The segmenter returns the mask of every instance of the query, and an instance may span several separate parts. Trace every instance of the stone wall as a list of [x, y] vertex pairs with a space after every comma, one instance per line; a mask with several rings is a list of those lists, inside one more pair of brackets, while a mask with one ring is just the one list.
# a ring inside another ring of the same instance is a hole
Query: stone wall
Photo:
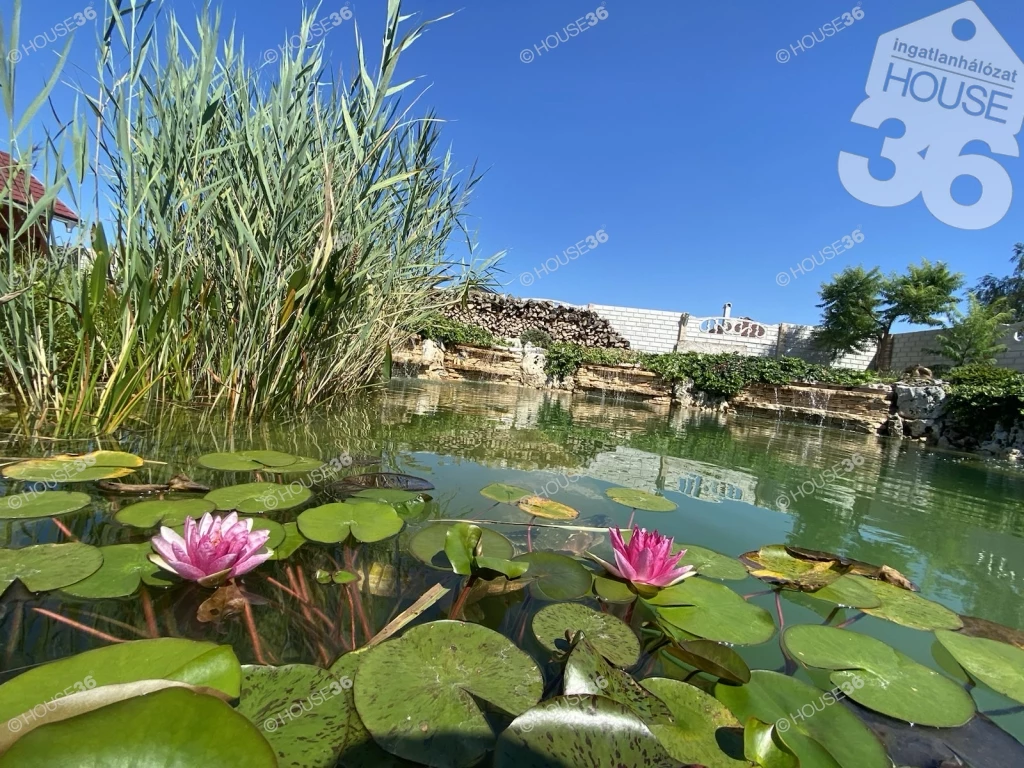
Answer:
[[466, 306], [458, 305], [447, 310], [447, 316], [458, 321], [484, 328], [500, 338], [517, 339], [527, 330], [538, 329], [546, 331], [554, 341], [575, 343], [587, 346], [609, 348], [629, 348], [630, 342], [614, 329], [607, 319], [588, 309], [549, 301], [522, 299], [506, 295], [486, 293], [476, 293], [469, 296]]
[[[893, 338], [893, 349], [890, 368], [896, 371], [901, 371], [911, 366], [920, 365], [931, 368], [937, 365], [951, 365], [951, 361], [941, 356], [927, 351], [938, 347], [937, 336], [942, 333], [941, 329], [895, 334]], [[1014, 337], [1016, 333], [1024, 332], [1024, 322], [1007, 327], [1006, 333], [1001, 342], [1008, 348], [995, 359], [998, 366], [1024, 372], [1024, 342], [1017, 341]]]

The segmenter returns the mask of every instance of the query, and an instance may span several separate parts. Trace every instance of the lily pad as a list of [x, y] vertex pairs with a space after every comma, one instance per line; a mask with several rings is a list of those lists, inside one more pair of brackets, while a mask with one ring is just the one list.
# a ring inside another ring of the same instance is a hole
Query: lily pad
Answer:
[[297, 522], [299, 530], [306, 539], [324, 543], [339, 543], [345, 541], [351, 534], [354, 539], [361, 542], [373, 542], [383, 540], [399, 533], [403, 526], [403, 522], [394, 509], [389, 505], [368, 501], [332, 503], [306, 510], [299, 515]]
[[800, 762], [796, 755], [786, 747], [780, 736], [778, 723], [773, 724], [765, 723], [755, 718], [749, 718], [744, 727], [744, 755], [746, 759], [763, 768], [799, 768]]
[[569, 640], [578, 632], [583, 632], [590, 644], [613, 665], [621, 668], [630, 667], [637, 662], [640, 652], [640, 643], [632, 629], [620, 619], [610, 614], [601, 613], [579, 603], [561, 603], [547, 606], [535, 614], [532, 621], [532, 630], [538, 641], [548, 650], [553, 652], [566, 649]]
[[[436, 523], [427, 526], [417, 532], [409, 542], [409, 552], [419, 560], [432, 567], [443, 570], [452, 570], [452, 565], [444, 551], [448, 532], [456, 523]], [[482, 528], [483, 556], [505, 559], [511, 559], [515, 554], [515, 549], [511, 542], [501, 534], [488, 528]]]
[[754, 718], [765, 723], [787, 723], [777, 730], [785, 744], [800, 760], [801, 768], [888, 768], [891, 764], [880, 742], [849, 708], [825, 699], [822, 691], [792, 677], [770, 671], [754, 670], [749, 683], [739, 686], [721, 683], [716, 686], [715, 695], [742, 723]]
[[530, 497], [532, 495], [530, 491], [516, 486], [500, 483], [496, 483], [487, 486], [480, 491], [481, 495], [497, 502], [513, 504], [524, 498]]
[[90, 497], [85, 493], [61, 491], [42, 491], [8, 495], [0, 498], [0, 519], [25, 519], [58, 516], [78, 511], [90, 503]]
[[1013, 645], [1018, 648], [1024, 649], [1024, 631], [976, 617], [960, 615], [964, 627], [959, 632], [967, 636], [988, 638]]
[[673, 553], [685, 548], [686, 553], [676, 567], [688, 565], [694, 566], [699, 575], [718, 580], [742, 580], [746, 578], [747, 572], [743, 565], [735, 558], [699, 546], [687, 544], [676, 544], [673, 548]]
[[433, 490], [435, 486], [425, 479], [400, 473], [382, 472], [350, 476], [332, 484], [331, 488], [337, 491], [348, 493], [367, 488], [387, 488], [421, 492]]
[[167, 586], [172, 583], [161, 577], [162, 570], [148, 559], [153, 550], [149, 542], [133, 544], [117, 544], [98, 548], [103, 558], [103, 563], [99, 570], [83, 580], [63, 588], [64, 593], [78, 597], [98, 599], [119, 597], [134, 594], [142, 582], [154, 586]]
[[60, 455], [44, 458], [32, 459], [5, 466], [0, 473], [5, 477], [16, 480], [58, 483], [86, 482], [96, 480], [117, 478], [130, 474], [143, 465], [143, 459], [132, 454], [113, 451], [97, 451], [81, 455]]
[[529, 563], [484, 555], [480, 544], [483, 531], [481, 527], [466, 523], [457, 523], [448, 529], [446, 536], [445, 553], [451, 563], [454, 572], [464, 576], [481, 575], [489, 579], [492, 575], [488, 571], [503, 575], [509, 579], [520, 578], [529, 568]]
[[391, 504], [402, 504], [422, 498], [422, 494], [416, 492], [399, 489], [381, 488], [374, 488], [357, 491], [353, 496], [359, 498], [364, 498], [382, 503]]
[[856, 632], [825, 626], [801, 625], [788, 628], [783, 637], [784, 645], [791, 656], [807, 666], [831, 670], [830, 678], [833, 684], [841, 687], [849, 697], [863, 706], [891, 717], [920, 725], [939, 727], [954, 727], [962, 725], [971, 719], [975, 712], [974, 700], [956, 683], [876, 639]]
[[645, 491], [625, 488], [613, 488], [606, 490], [606, 494], [612, 501], [633, 509], [655, 512], [669, 512], [677, 509], [677, 504], [663, 497]]
[[845, 571], [836, 560], [812, 560], [794, 557], [785, 545], [767, 545], [755, 551], [745, 553], [739, 557], [752, 576], [768, 583], [782, 586], [787, 588], [808, 591], [819, 590], [840, 578]]
[[545, 497], [535, 496], [530, 496], [519, 501], [518, 506], [520, 510], [532, 516], [556, 520], [571, 520], [578, 518], [579, 512], [573, 508]]
[[601, 575], [594, 575], [594, 593], [603, 601], [613, 603], [628, 603], [637, 599], [637, 594], [630, 586], [628, 582]]
[[261, 514], [267, 511], [287, 510], [305, 503], [312, 495], [310, 489], [297, 482], [286, 485], [267, 482], [255, 482], [216, 489], [206, 495], [205, 499], [213, 502], [218, 510], [225, 511], [235, 510], [244, 514]]
[[627, 707], [603, 696], [572, 695], [549, 699], [517, 718], [502, 734], [495, 749], [494, 768], [551, 768], [555, 766], [585, 766], [589, 768], [680, 768], [680, 764], [668, 754], [648, 726]]
[[844, 575], [822, 588], [813, 592], [806, 593], [809, 597], [846, 607], [862, 609], [870, 609], [877, 608], [882, 605], [882, 601], [869, 586], [863, 583], [871, 581], [858, 576]]
[[514, 558], [512, 562], [524, 562], [529, 564], [529, 575], [533, 582], [532, 590], [539, 598], [551, 600], [573, 600], [581, 597], [589, 592], [593, 578], [591, 572], [575, 559], [557, 553], [536, 551], [531, 553], [525, 553]]
[[228, 453], [212, 453], [201, 456], [198, 461], [200, 465], [211, 469], [225, 471], [263, 471], [273, 473], [311, 472], [323, 466], [324, 462], [318, 459], [308, 458], [270, 450], [254, 450]]
[[97, 571], [103, 563], [103, 556], [98, 548], [81, 543], [75, 542], [58, 544], [40, 544], [18, 549], [0, 549], [0, 595], [18, 578], [31, 592], [43, 592], [62, 588], [80, 581]]
[[771, 639], [776, 630], [774, 619], [767, 611], [746, 601], [730, 588], [698, 576], [686, 580], [678, 585], [661, 590], [647, 602], [654, 607], [660, 619], [701, 638], [738, 645], [757, 645]]
[[956, 630], [962, 626], [962, 621], [956, 613], [937, 603], [928, 600], [915, 593], [886, 582], [855, 576], [848, 577], [855, 580], [861, 585], [872, 592], [881, 603], [879, 607], [863, 609], [865, 613], [911, 628], [928, 631], [941, 629]]
[[343, 686], [352, 687], [351, 679], [340, 680], [327, 670], [309, 665], [293, 664], [282, 666], [244, 666], [238, 711], [259, 728], [277, 755], [281, 766], [301, 766], [311, 768], [333, 768], [346, 745], [358, 734], [354, 726], [354, 708]]
[[286, 531], [284, 526], [276, 521], [265, 518], [252, 518], [253, 522], [252, 527], [252, 531], [262, 530], [266, 530], [270, 532], [270, 536], [264, 546], [269, 549], [274, 550], [286, 539]]
[[171, 527], [182, 525], [187, 517], [200, 518], [207, 513], [211, 513], [217, 508], [215, 502], [205, 499], [169, 500], [159, 499], [134, 503], [123, 508], [116, 513], [115, 519], [122, 524], [140, 528], [150, 528], [160, 525]]
[[649, 726], [659, 723], [670, 723], [673, 718], [667, 704], [635, 681], [631, 675], [610, 665], [603, 657], [587, 640], [581, 632], [565, 664], [563, 680], [563, 694], [568, 695], [580, 694], [604, 696], [628, 707]]
[[697, 640], [682, 641], [663, 647], [662, 653], [695, 668], [739, 685], [750, 681], [751, 671], [741, 656], [729, 647], [711, 640], [695, 639]]
[[412, 628], [399, 639], [388, 641], [366, 652], [357, 670], [355, 681], [355, 702], [360, 717], [377, 744], [398, 757], [442, 768], [465, 768], [476, 764], [494, 744], [494, 734], [476, 700], [480, 700], [509, 715], [518, 716], [537, 703], [543, 692], [542, 676], [531, 658], [502, 635], [479, 625], [448, 621], [438, 621]]
[[221, 766], [225, 768], [275, 768], [279, 765], [272, 748], [248, 720], [218, 698], [193, 692], [186, 688], [170, 688], [131, 698], [58, 722], [51, 723], [30, 731], [0, 757], [0, 768], [50, 768], [58, 765], [123, 767], [134, 766], [159, 766], [163, 768], [190, 768], [194, 766]]
[[665, 678], [647, 678], [640, 683], [667, 705], [675, 722], [650, 725], [652, 731], [672, 757], [685, 763], [695, 763], [711, 768], [744, 768], [749, 763], [727, 756], [720, 747], [715, 733], [721, 728], [741, 728], [742, 726], [723, 704], [705, 692], [684, 682]]
[[993, 640], [966, 636], [960, 633], [940, 630], [934, 633], [938, 640], [967, 672], [1000, 693], [1020, 703], [1024, 703], [1024, 650], [1011, 645]]
[[95, 649], [32, 668], [0, 686], [0, 721], [5, 723], [11, 718], [53, 698], [94, 687], [155, 679], [168, 679], [216, 689], [233, 699], [238, 697], [241, 678], [241, 667], [231, 647], [177, 638], [161, 638], [126, 642]]
[[270, 560], [287, 560], [300, 547], [308, 540], [300, 533], [296, 522], [290, 522], [283, 524], [284, 538], [274, 550]]

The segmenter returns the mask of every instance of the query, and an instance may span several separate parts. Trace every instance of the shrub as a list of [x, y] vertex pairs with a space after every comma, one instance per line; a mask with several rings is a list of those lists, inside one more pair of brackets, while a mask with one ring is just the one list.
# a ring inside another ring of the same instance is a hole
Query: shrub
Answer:
[[447, 345], [454, 344], [459, 344], [482, 347], [494, 347], [500, 345], [499, 340], [489, 331], [481, 327], [471, 325], [445, 317], [439, 313], [431, 313], [424, 320], [418, 332], [422, 336]]
[[956, 368], [949, 372], [946, 410], [962, 428], [966, 428], [975, 436], [989, 435], [998, 423], [1008, 429], [1024, 416], [1024, 374], [1014, 371], [989, 365], [968, 365]]
[[545, 371], [548, 375], [563, 379], [573, 375], [583, 364], [600, 365], [613, 365], [624, 362], [631, 362], [637, 359], [636, 353], [629, 350], [585, 347], [574, 343], [555, 342], [548, 348], [545, 366]]
[[553, 341], [551, 335], [547, 332], [538, 328], [533, 328], [521, 333], [520, 340], [524, 345], [528, 343], [546, 349], [550, 347]]

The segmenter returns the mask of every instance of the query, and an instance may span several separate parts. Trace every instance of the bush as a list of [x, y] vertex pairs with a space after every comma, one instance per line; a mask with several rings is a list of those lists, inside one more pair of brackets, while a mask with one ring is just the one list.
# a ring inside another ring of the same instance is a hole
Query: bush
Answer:
[[520, 340], [524, 345], [528, 343], [538, 347], [548, 349], [552, 343], [552, 338], [550, 334], [542, 329], [533, 328], [521, 333]]
[[447, 345], [454, 344], [459, 344], [482, 347], [494, 347], [500, 345], [499, 340], [490, 332], [483, 328], [463, 323], [446, 317], [438, 313], [431, 313], [423, 322], [418, 332], [422, 336]]
[[967, 428], [974, 436], [985, 436], [990, 434], [998, 423], [1007, 429], [1024, 417], [1024, 374], [1014, 371], [989, 365], [977, 364], [954, 368], [947, 377], [949, 384], [946, 410], [961, 428]]
[[564, 379], [575, 374], [583, 364], [598, 365], [613, 365], [625, 362], [634, 362], [637, 358], [637, 354], [628, 350], [585, 347], [574, 343], [556, 342], [549, 346], [545, 366], [545, 372], [550, 376]]

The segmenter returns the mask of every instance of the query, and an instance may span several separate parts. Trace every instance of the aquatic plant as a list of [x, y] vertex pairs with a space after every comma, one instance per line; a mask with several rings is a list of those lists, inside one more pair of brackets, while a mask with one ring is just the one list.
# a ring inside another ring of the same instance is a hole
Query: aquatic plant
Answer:
[[614, 551], [615, 565], [596, 558], [609, 574], [638, 586], [659, 588], [672, 586], [698, 573], [691, 565], [677, 566], [686, 553], [685, 549], [673, 552], [673, 538], [661, 535], [656, 530], [651, 533], [634, 525], [628, 544], [624, 541], [618, 528], [609, 528], [609, 536]]
[[183, 536], [164, 526], [152, 540], [153, 547], [158, 554], [150, 556], [153, 562], [164, 569], [175, 573], [185, 579], [197, 582], [204, 586], [215, 586], [252, 570], [271, 557], [271, 550], [261, 551], [271, 535], [269, 530], [253, 530], [253, 519], [240, 520], [237, 514], [233, 512], [223, 517], [206, 513], [198, 523], [191, 516], [185, 519]]

